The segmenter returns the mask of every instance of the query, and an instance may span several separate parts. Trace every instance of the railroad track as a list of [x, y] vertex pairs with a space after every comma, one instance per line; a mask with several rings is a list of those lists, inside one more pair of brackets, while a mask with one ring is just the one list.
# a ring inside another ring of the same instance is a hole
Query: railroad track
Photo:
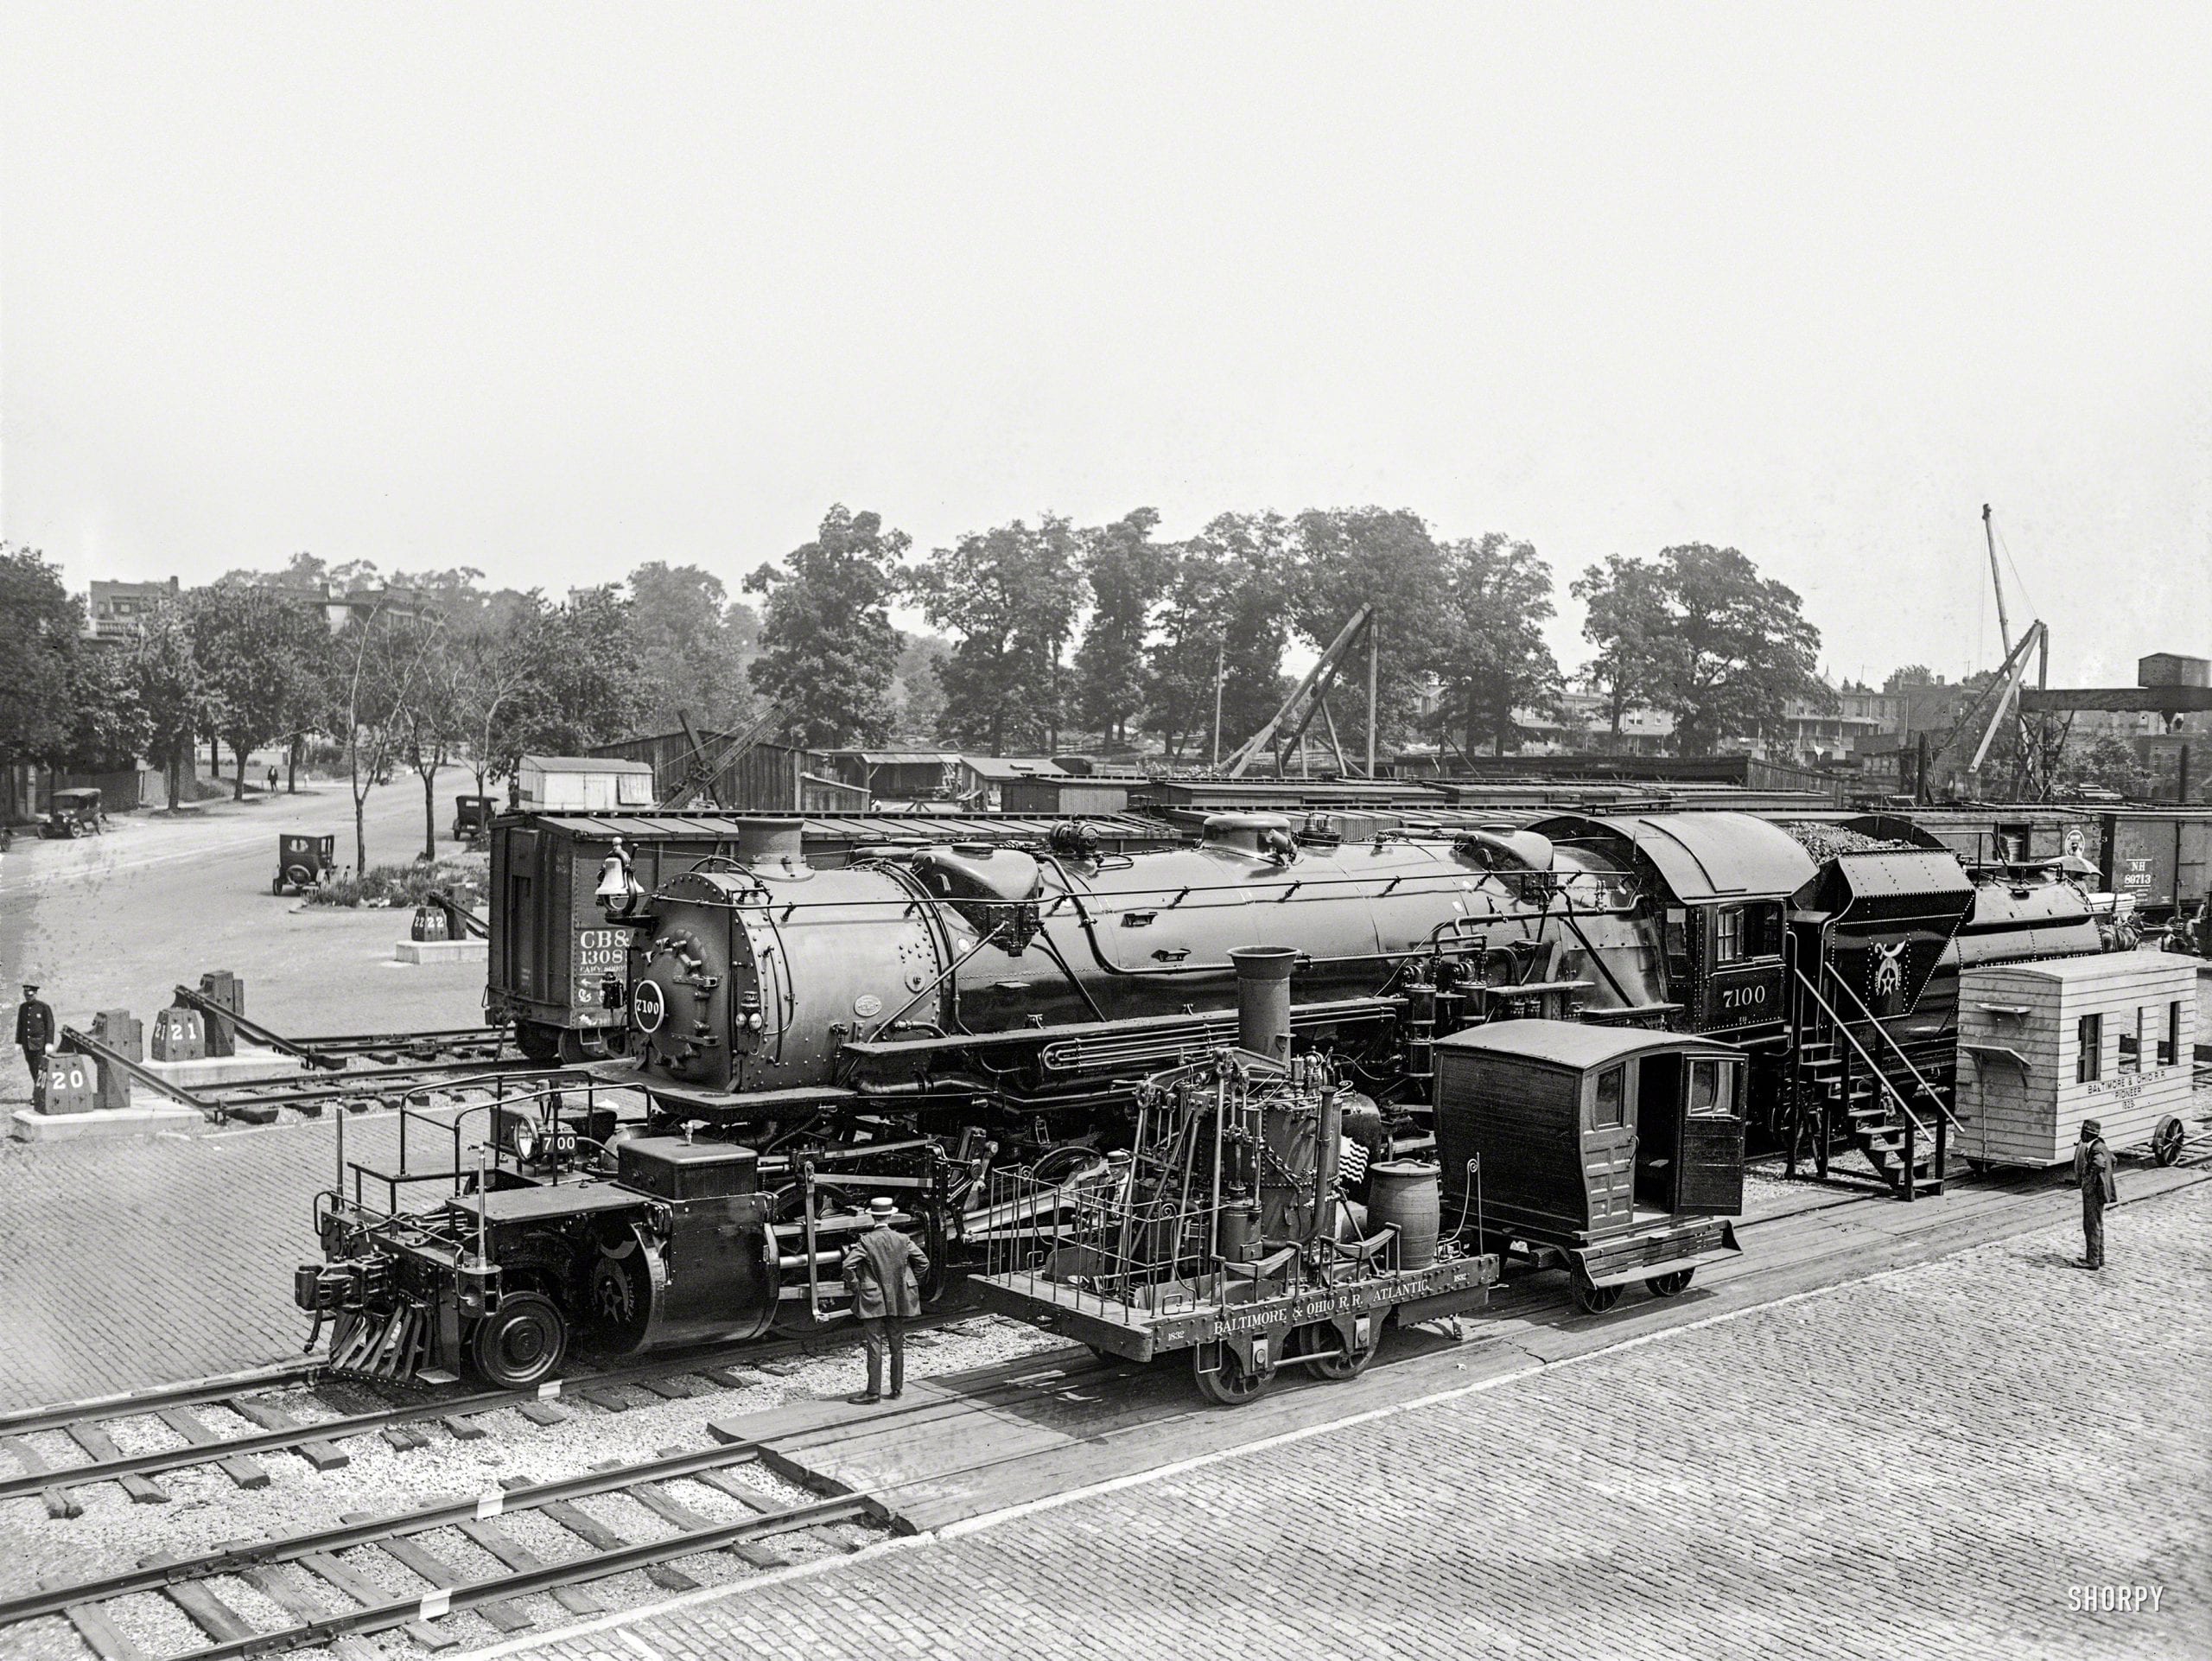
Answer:
[[[119, 1483], [137, 1504], [164, 1504], [170, 1496], [152, 1480], [165, 1472], [217, 1465], [242, 1489], [268, 1486], [273, 1472], [258, 1456], [285, 1453], [321, 1471], [349, 1463], [341, 1441], [380, 1433], [403, 1451], [429, 1441], [418, 1428], [436, 1422], [459, 1441], [480, 1440], [488, 1433], [474, 1419], [511, 1408], [534, 1422], [549, 1425], [569, 1416], [560, 1403], [582, 1402], [612, 1413], [628, 1409], [616, 1386], [632, 1383], [671, 1400], [747, 1384], [735, 1367], [754, 1368], [850, 1345], [854, 1335], [842, 1333], [763, 1344], [750, 1342], [669, 1355], [601, 1369], [520, 1391], [483, 1391], [423, 1397], [326, 1419], [303, 1420], [267, 1397], [276, 1388], [337, 1382], [366, 1391], [366, 1382], [334, 1375], [317, 1363], [183, 1383], [128, 1395], [0, 1416], [0, 1448], [13, 1454], [22, 1468], [0, 1480], [0, 1501], [38, 1495], [55, 1518], [81, 1513], [71, 1491], [104, 1482]], [[184, 1446], [135, 1454], [122, 1453], [113, 1430], [123, 1421], [158, 1421], [183, 1439]], [[86, 1463], [54, 1467], [22, 1438], [41, 1431], [60, 1431], [88, 1456]], [[219, 1435], [191, 1412], [203, 1404], [221, 1406], [260, 1429], [245, 1435]], [[973, 1314], [955, 1307], [913, 1322], [914, 1330], [935, 1330]]]
[[[123, 1632], [108, 1606], [148, 1592], [165, 1598], [210, 1641], [165, 1661], [230, 1661], [402, 1627], [426, 1648], [448, 1648], [459, 1639], [431, 1624], [461, 1610], [477, 1610], [501, 1632], [524, 1630], [535, 1623], [513, 1601], [529, 1594], [550, 1591], [570, 1613], [598, 1613], [607, 1606], [587, 1590], [590, 1581], [645, 1569], [664, 1590], [691, 1590], [700, 1583], [673, 1566], [677, 1560], [728, 1550], [760, 1569], [785, 1562], [758, 1543], [778, 1536], [849, 1523], [888, 1525], [889, 1516], [868, 1495], [842, 1490], [798, 1505], [779, 1505], [729, 1474], [747, 1464], [764, 1463], [796, 1480], [798, 1473], [757, 1445], [742, 1443], [696, 1450], [668, 1450], [653, 1459], [549, 1482], [516, 1484], [378, 1517], [347, 1516], [338, 1526], [294, 1533], [184, 1558], [156, 1558], [137, 1569], [0, 1601], [0, 1632], [42, 1617], [62, 1615], [101, 1661], [149, 1661], [146, 1651]], [[632, 1541], [575, 1503], [606, 1494], [626, 1496], [675, 1531], [656, 1538]], [[544, 1519], [582, 1546], [580, 1553], [549, 1561], [501, 1527], [500, 1518], [525, 1511]], [[422, 1536], [454, 1528], [501, 1565], [502, 1572], [480, 1578], [464, 1575]], [[243, 1581], [285, 1613], [291, 1624], [258, 1628], [223, 1598], [215, 1583], [228, 1576]], [[744, 1514], [734, 1521], [709, 1517], [668, 1492], [664, 1485], [689, 1478], [734, 1501]], [[364, 1548], [378, 1551], [379, 1575], [336, 1555]], [[390, 1588], [412, 1580], [422, 1588], [396, 1594]]]

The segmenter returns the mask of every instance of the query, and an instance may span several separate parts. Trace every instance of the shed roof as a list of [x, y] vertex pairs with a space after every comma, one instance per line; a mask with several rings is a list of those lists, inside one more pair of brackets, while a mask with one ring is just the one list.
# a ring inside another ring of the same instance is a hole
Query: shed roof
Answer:
[[1436, 1041], [1438, 1048], [1509, 1056], [1583, 1071], [1637, 1055], [1669, 1051], [1688, 1054], [1739, 1055], [1734, 1046], [1691, 1034], [1542, 1019], [1510, 1019], [1473, 1027]]
[[968, 769], [982, 778], [1001, 780], [1065, 777], [1064, 770], [1049, 759], [972, 755], [963, 755], [958, 759]]
[[604, 773], [652, 773], [653, 770], [650, 763], [618, 758], [594, 756], [525, 754], [520, 758], [519, 766], [545, 771], [567, 771]]
[[1771, 824], [1747, 813], [1719, 811], [1599, 817], [1567, 816], [1541, 821], [1529, 827], [1559, 843], [1610, 838], [1627, 841], [1653, 862], [1675, 897], [1691, 902], [1732, 898], [1778, 897], [1793, 894], [1815, 875], [1815, 866], [1802, 844]]
[[1973, 966], [1969, 972], [1978, 976], [2021, 977], [2067, 983], [2122, 979], [2168, 971], [2179, 985], [2192, 984], [2202, 959], [2150, 949], [2123, 952], [2094, 953], [2068, 957], [2018, 960]]

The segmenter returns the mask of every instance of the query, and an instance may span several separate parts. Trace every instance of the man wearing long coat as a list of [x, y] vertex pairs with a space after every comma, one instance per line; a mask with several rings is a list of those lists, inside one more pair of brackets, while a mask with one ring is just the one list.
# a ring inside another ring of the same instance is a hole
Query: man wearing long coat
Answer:
[[2100, 1122], [2092, 1119], [2082, 1122], [2074, 1160], [2075, 1176], [2082, 1196], [2082, 1224], [2085, 1239], [2084, 1267], [2100, 1270], [2104, 1265], [2104, 1209], [2117, 1200], [2113, 1157], [2102, 1137]]
[[929, 1258], [912, 1238], [891, 1227], [896, 1207], [888, 1198], [878, 1197], [870, 1203], [871, 1225], [845, 1251], [842, 1263], [842, 1278], [862, 1330], [868, 1360], [867, 1391], [848, 1398], [855, 1404], [873, 1404], [883, 1399], [883, 1365], [887, 1350], [890, 1359], [890, 1399], [898, 1400], [903, 1391], [905, 1321], [921, 1314], [919, 1282], [930, 1274]]

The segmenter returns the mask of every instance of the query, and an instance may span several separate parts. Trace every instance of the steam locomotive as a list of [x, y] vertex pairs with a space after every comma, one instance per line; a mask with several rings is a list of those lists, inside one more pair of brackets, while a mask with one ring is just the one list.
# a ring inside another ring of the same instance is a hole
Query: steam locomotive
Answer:
[[[1236, 948], [1280, 943], [1297, 951], [1292, 1042], [1344, 1080], [1343, 1133], [1379, 1158], [1428, 1147], [1434, 1045], [1461, 1028], [1523, 1015], [1668, 1028], [1726, 1040], [1751, 1058], [1750, 1097], [1776, 1130], [1804, 1112], [1797, 1034], [1849, 994], [1929, 1060], [1952, 1015], [1942, 997], [1984, 896], [1948, 854], [1868, 852], [1821, 868], [1787, 830], [1740, 813], [1592, 817], [1567, 815], [1440, 835], [1402, 834], [1266, 814], [1217, 814], [1193, 844], [1121, 851], [1072, 822], [1026, 839], [911, 844], [827, 867], [811, 862], [798, 824], [749, 827], [749, 845], [646, 887], [616, 852], [597, 886], [598, 905], [626, 945], [598, 990], [631, 1042], [590, 1072], [650, 1104], [632, 1123], [550, 1090], [535, 1114], [501, 1110], [482, 1174], [464, 1173], [442, 1211], [385, 1213], [334, 1191], [317, 1204], [324, 1261], [297, 1271], [298, 1303], [333, 1324], [334, 1365], [397, 1378], [466, 1368], [510, 1388], [549, 1377], [578, 1329], [620, 1352], [808, 1327], [844, 1312], [836, 1267], [872, 1195], [892, 1193], [942, 1273], [1037, 1219], [1001, 1215], [988, 1197], [995, 1168], [1077, 1178], [1128, 1147], [1137, 1081], [1234, 1043]], [[2012, 932], [2048, 944], [2053, 915], [2008, 930], [2005, 907], [2063, 913], [2071, 888], [1992, 897], [1979, 951]]]

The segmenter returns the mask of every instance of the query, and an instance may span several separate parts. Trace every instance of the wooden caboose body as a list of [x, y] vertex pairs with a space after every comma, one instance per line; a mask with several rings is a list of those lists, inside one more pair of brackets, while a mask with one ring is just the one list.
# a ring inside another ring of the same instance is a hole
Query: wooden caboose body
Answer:
[[2097, 1119], [2108, 1144], [2116, 1149], [2149, 1145], [2169, 1119], [2177, 1123], [2190, 1113], [2198, 1014], [2195, 960], [2155, 951], [1974, 965], [1961, 979], [1956, 1104], [1960, 1151], [1974, 1162], [2043, 1168], [2070, 1160], [2083, 1119]]
[[1466, 1029], [1437, 1041], [1435, 1128], [1446, 1216], [1462, 1215], [1490, 1241], [1517, 1243], [1518, 1255], [1569, 1269], [1579, 1303], [1592, 1313], [1611, 1306], [1623, 1286], [1641, 1278], [1659, 1296], [1686, 1288], [1695, 1267], [1737, 1252], [1730, 1218], [1742, 1210], [1746, 1056], [1741, 1047], [1694, 1035], [1546, 1020], [1504, 1020]]

